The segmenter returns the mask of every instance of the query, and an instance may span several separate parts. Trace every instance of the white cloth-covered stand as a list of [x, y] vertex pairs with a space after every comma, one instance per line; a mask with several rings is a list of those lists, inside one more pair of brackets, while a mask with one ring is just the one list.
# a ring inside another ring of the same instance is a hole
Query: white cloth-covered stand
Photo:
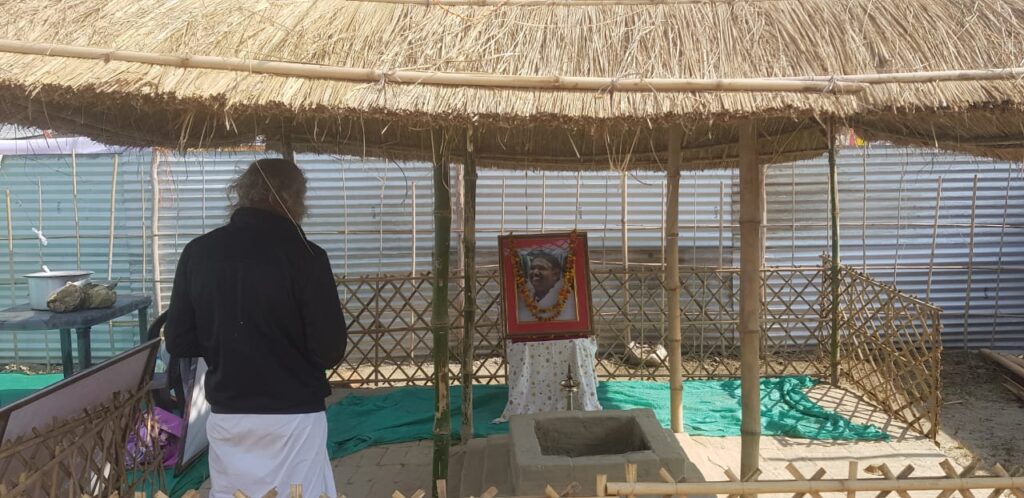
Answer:
[[509, 398], [503, 414], [494, 423], [505, 422], [512, 415], [566, 410], [566, 393], [562, 391], [561, 382], [566, 379], [567, 367], [572, 369], [573, 376], [580, 384], [574, 396], [574, 410], [593, 411], [602, 409], [597, 397], [597, 383], [595, 367], [597, 344], [595, 338], [579, 339], [516, 343], [509, 344], [507, 354], [507, 371]]

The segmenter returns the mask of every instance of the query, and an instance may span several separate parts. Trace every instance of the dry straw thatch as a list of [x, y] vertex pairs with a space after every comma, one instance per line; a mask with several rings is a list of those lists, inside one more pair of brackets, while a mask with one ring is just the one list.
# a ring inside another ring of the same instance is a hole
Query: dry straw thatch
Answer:
[[[1014, 73], [1001, 79], [873, 84], [860, 93], [622, 91], [520, 88], [332, 80], [126, 62], [5, 53], [0, 55], [0, 121], [68, 130], [122, 145], [196, 146], [241, 143], [263, 135], [271, 146], [406, 159], [430, 159], [430, 127], [444, 127], [453, 133], [474, 124], [480, 166], [575, 169], [658, 168], [667, 160], [665, 123], [683, 122], [683, 163], [692, 168], [735, 165], [738, 121], [758, 119], [762, 162], [784, 161], [819, 154], [828, 144], [822, 123], [834, 118], [874, 137], [1018, 159], [1022, 153], [1024, 86]], [[698, 79], [821, 77], [902, 72], [1007, 69], [1024, 65], [1024, 0], [637, 0], [525, 2], [520, 0], [441, 0], [403, 3], [399, 0], [181, 0], [158, 2], [135, 0], [0, 0], [6, 22], [0, 25], [1, 40], [121, 50], [176, 56], [209, 56], [256, 61], [278, 61], [383, 71], [400, 70], [516, 76], [585, 77], [615, 79], [685, 78]]]

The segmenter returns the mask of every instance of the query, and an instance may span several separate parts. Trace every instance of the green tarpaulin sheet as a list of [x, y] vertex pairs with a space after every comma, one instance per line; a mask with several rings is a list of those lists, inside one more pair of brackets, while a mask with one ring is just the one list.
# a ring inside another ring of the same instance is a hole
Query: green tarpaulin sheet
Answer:
[[6, 373], [0, 373], [0, 407], [6, 406], [39, 390], [63, 379], [63, 374], [27, 374], [16, 372], [8, 372]]
[[[340, 458], [371, 446], [430, 439], [433, 421], [433, 387], [404, 387], [379, 395], [351, 395], [328, 408], [328, 449], [332, 459]], [[889, 436], [874, 426], [857, 424], [812, 402], [804, 392], [816, 384], [809, 376], [761, 379], [762, 434], [825, 440], [886, 440]], [[740, 436], [740, 380], [696, 380], [684, 382], [684, 423], [686, 433], [695, 436]], [[598, 396], [604, 410], [651, 408], [665, 427], [669, 426], [669, 385], [664, 383], [629, 381], [599, 383]], [[507, 424], [491, 424], [490, 420], [500, 417], [507, 400], [507, 385], [474, 385], [474, 429], [476, 437], [508, 432]], [[192, 466], [188, 472], [177, 478], [170, 488], [175, 498], [185, 491], [198, 488], [208, 476], [205, 457]], [[461, 415], [461, 388], [457, 386], [451, 389], [453, 440], [458, 440]]]

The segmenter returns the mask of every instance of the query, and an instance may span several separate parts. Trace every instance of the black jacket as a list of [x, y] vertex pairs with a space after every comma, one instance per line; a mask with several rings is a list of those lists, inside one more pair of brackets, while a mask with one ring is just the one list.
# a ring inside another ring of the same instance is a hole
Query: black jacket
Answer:
[[287, 218], [262, 209], [238, 208], [228, 224], [187, 243], [178, 262], [164, 333], [167, 351], [177, 357], [202, 357], [207, 361], [206, 396], [214, 413], [251, 414], [284, 414], [311, 413], [325, 410], [324, 398], [331, 392], [324, 372], [343, 359], [347, 343], [346, 328], [331, 267], [325, 251], [306, 239], [302, 231]]

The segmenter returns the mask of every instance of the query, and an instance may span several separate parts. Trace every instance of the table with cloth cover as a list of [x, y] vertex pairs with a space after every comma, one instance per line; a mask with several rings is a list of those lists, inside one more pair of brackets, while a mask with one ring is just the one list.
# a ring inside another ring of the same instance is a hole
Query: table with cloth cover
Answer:
[[511, 415], [558, 411], [566, 410], [566, 393], [562, 390], [561, 383], [566, 378], [567, 368], [571, 368], [573, 377], [580, 383], [574, 397], [574, 410], [596, 411], [602, 409], [597, 397], [597, 381], [595, 368], [597, 345], [596, 338], [579, 339], [510, 343], [507, 350], [508, 401], [502, 415], [494, 423], [506, 422]]

